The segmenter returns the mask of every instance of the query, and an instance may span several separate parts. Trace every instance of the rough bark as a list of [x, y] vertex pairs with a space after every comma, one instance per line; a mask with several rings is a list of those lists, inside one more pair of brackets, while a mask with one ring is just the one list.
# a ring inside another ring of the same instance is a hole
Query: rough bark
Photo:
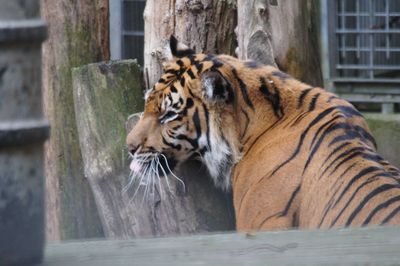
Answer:
[[198, 52], [222, 53], [233, 55], [236, 44], [234, 30], [237, 22], [236, 7], [236, 0], [148, 0], [146, 6], [144, 14], [145, 28], [145, 50], [144, 52], [145, 68], [149, 75], [149, 85], [154, 84], [159, 78], [161, 74], [161, 62], [167, 58], [169, 54], [168, 48], [168, 41], [171, 34], [173, 34], [181, 41]]
[[[145, 26], [145, 49], [144, 53], [145, 63], [144, 68], [148, 78], [148, 86], [152, 86], [159, 78], [161, 74], [161, 63], [171, 55], [168, 49], [168, 41], [171, 34], [175, 35], [178, 39], [199, 52], [234, 54], [235, 44], [234, 28], [236, 24], [236, 1], [198, 0], [147, 0], [144, 14]], [[171, 187], [172, 193], [166, 193], [163, 199], [149, 200], [146, 203], [150, 224], [148, 234], [158, 235], [191, 233], [205, 231], [234, 230], [234, 218], [231, 195], [215, 190], [204, 167], [195, 162], [189, 162], [182, 167], [177, 176], [183, 177], [186, 187], [186, 191], [182, 192], [182, 187], [179, 182], [172, 182]]]
[[301, 0], [297, 1], [285, 0], [276, 1], [262, 0], [238, 0], [238, 26], [237, 30], [238, 44], [237, 54], [240, 59], [254, 59], [269, 64], [276, 63], [280, 69], [303, 81], [315, 86], [322, 86], [322, 73], [320, 65], [318, 35], [319, 13], [318, 0]]
[[115, 62], [94, 64], [74, 69], [73, 74], [75, 107], [80, 143], [85, 169], [85, 175], [91, 184], [102, 221], [105, 235], [112, 238], [122, 238], [142, 236], [152, 236], [171, 235], [229, 229], [233, 229], [233, 215], [226, 207], [226, 200], [223, 194], [215, 189], [204, 176], [204, 171], [199, 170], [199, 165], [194, 163], [186, 166], [178, 175], [188, 177], [185, 181], [186, 185], [186, 194], [182, 188], [181, 184], [170, 181], [171, 192], [168, 191], [168, 185], [165, 179], [161, 181], [163, 192], [158, 185], [155, 191], [149, 190], [146, 197], [143, 187], [134, 197], [138, 184], [134, 183], [125, 194], [122, 189], [129, 183], [129, 162], [125, 147], [125, 140], [126, 136], [124, 127], [125, 121], [129, 114], [143, 110], [143, 94], [140, 85], [140, 70], [137, 64], [132, 61]]
[[83, 173], [82, 164], [82, 159], [79, 146], [73, 106], [71, 68], [93, 62], [109, 59], [108, 42], [108, 0], [79, 1], [75, 0], [41, 0], [41, 9], [43, 17], [49, 24], [49, 37], [44, 46], [43, 55], [44, 111], [52, 126], [52, 133], [46, 149], [45, 158], [47, 201], [47, 235], [49, 240], [79, 238], [97, 237], [102, 235], [101, 224], [95, 206], [92, 193]]

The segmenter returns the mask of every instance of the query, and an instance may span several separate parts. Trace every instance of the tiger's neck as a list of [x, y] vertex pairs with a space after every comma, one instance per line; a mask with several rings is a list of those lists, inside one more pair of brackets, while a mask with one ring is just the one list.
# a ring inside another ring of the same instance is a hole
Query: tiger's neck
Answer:
[[249, 98], [252, 102], [253, 108], [249, 107], [246, 103], [240, 103], [240, 108], [236, 108], [236, 115], [238, 122], [238, 137], [240, 144], [240, 150], [244, 156], [252, 146], [261, 138], [267, 136], [277, 127], [289, 119], [299, 116], [303, 111], [297, 107], [299, 97], [309, 86], [298, 81], [272, 68], [272, 71], [262, 77], [256, 86], [249, 88]]

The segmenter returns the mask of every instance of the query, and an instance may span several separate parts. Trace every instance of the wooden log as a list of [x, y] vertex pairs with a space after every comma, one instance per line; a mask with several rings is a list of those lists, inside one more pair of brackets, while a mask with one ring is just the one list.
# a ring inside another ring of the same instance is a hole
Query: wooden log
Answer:
[[319, 22], [319, 15], [318, 0], [301, 0], [297, 1], [285, 0], [276, 1], [262, 0], [238, 0], [238, 26], [236, 30], [238, 39], [238, 45], [237, 54], [240, 59], [254, 59], [270, 65], [277, 64], [279, 68], [297, 78], [314, 86], [322, 86], [322, 73], [320, 64], [319, 49], [319, 32], [318, 28]]
[[193, 265], [332, 265], [398, 265], [400, 261], [400, 230], [396, 228], [376, 227], [378, 228], [366, 228], [320, 231], [293, 231], [271, 232], [248, 234], [226, 234], [202, 235], [183, 237], [129, 240], [79, 242], [48, 245], [43, 266], [55, 265], [59, 266], [70, 265], [82, 266], [135, 265], [162, 265], [166, 266]]
[[[43, 48], [43, 79], [44, 111], [52, 127], [51, 136], [46, 146], [45, 157], [46, 191], [46, 218], [47, 236], [48, 240], [99, 237], [103, 235], [93, 196], [88, 183], [84, 176], [73, 107], [71, 68], [90, 63], [109, 59], [108, 44], [108, 0], [79, 1], [75, 0], [41, 0], [41, 12], [44, 19], [49, 25], [49, 37]], [[20, 3], [24, 1], [12, 1]]]
[[[175, 182], [171, 179], [169, 184], [171, 192], [170, 193], [165, 179], [161, 184], [164, 189], [160, 192], [159, 186], [155, 191], [145, 193], [137, 182], [124, 194], [123, 189], [129, 182], [129, 172], [127, 152], [125, 148], [125, 139], [126, 135], [124, 127], [125, 121], [129, 114], [143, 110], [143, 97], [140, 85], [140, 70], [137, 64], [130, 60], [128, 61], [92, 64], [74, 69], [73, 73], [75, 108], [80, 143], [84, 164], [85, 174], [93, 190], [103, 225], [105, 236], [114, 238], [118, 237], [157, 236], [223, 230], [232, 230], [234, 226], [232, 209], [228, 208], [229, 200], [221, 192], [214, 189], [201, 166], [193, 162], [186, 165], [178, 175], [185, 177], [186, 191], [179, 182]], [[139, 192], [134, 196], [137, 187]]]

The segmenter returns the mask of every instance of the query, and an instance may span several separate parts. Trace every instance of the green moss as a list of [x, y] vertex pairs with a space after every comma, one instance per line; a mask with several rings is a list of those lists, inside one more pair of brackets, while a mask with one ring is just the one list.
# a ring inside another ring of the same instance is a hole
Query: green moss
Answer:
[[400, 154], [397, 152], [400, 148], [400, 116], [393, 114], [364, 114], [368, 124], [375, 138], [378, 145], [378, 151], [384, 158], [388, 160], [395, 165], [399, 167], [400, 165]]
[[284, 61], [284, 66], [286, 71], [291, 75], [297, 79], [302, 80], [304, 80], [304, 69], [302, 57], [298, 54], [295, 48], [291, 47], [292, 48], [289, 48]]

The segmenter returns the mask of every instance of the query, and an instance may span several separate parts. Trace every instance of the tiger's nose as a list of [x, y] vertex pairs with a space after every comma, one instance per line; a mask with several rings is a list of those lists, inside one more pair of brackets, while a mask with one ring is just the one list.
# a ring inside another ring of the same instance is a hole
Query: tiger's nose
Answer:
[[128, 147], [129, 153], [133, 156], [136, 152], [138, 150], [138, 146], [131, 144], [129, 144]]

